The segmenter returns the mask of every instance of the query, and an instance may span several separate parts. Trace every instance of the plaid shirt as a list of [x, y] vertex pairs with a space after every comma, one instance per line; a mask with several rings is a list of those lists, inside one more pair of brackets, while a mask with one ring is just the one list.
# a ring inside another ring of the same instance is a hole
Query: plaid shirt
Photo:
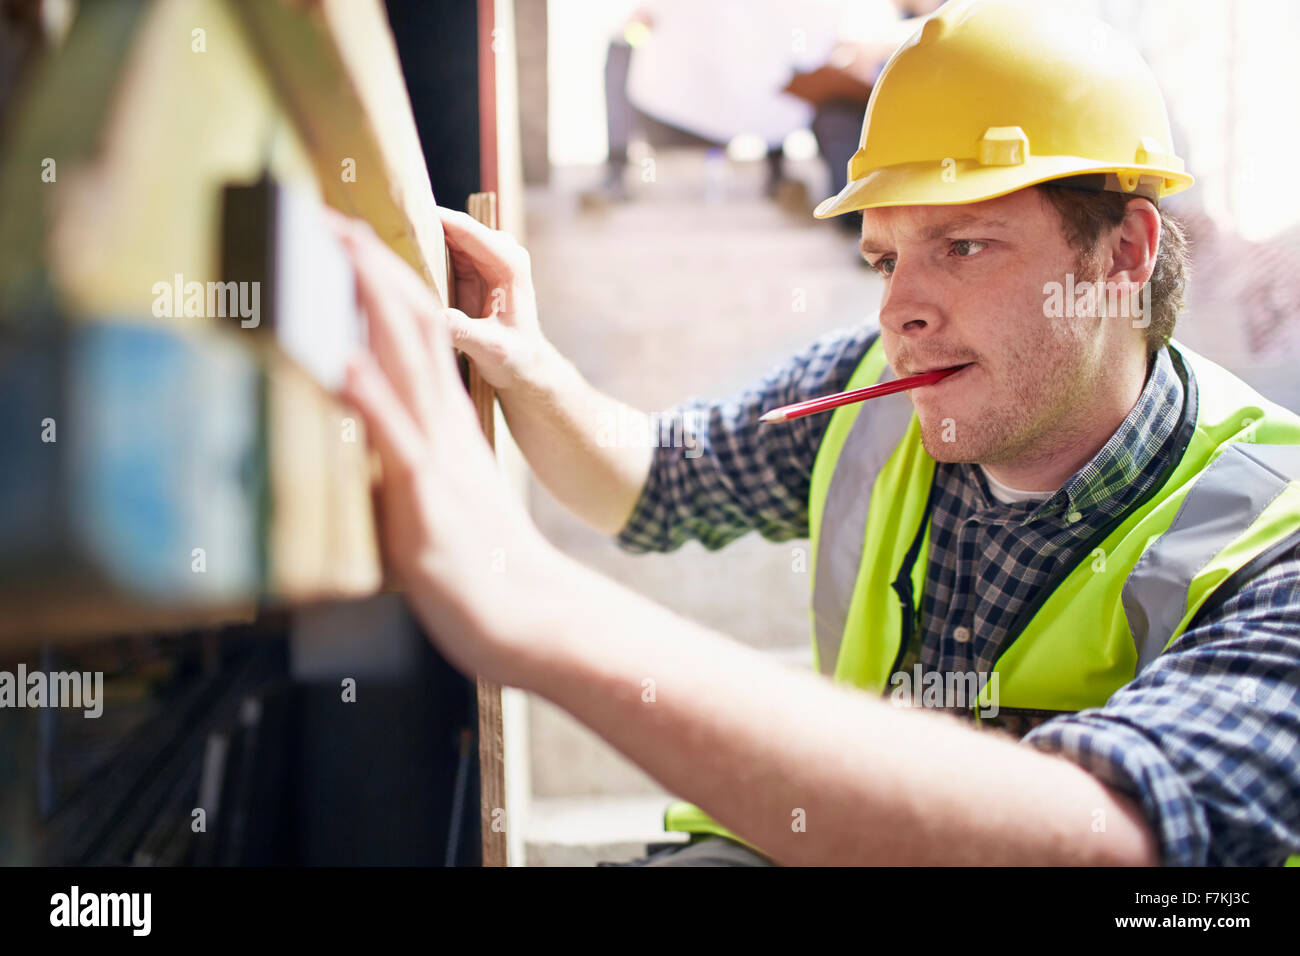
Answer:
[[[1163, 863], [1171, 865], [1275, 865], [1300, 849], [1300, 559], [1299, 548], [1284, 554], [1190, 626], [1169, 648], [1101, 706], [1031, 724], [1009, 724], [1027, 745], [1064, 756], [1139, 802], [1158, 837]], [[910, 673], [916, 661], [927, 671], [988, 673], [1014, 637], [1008, 630], [1060, 562], [1088, 561], [1087, 539], [1141, 495], [1158, 477], [1183, 407], [1184, 391], [1167, 350], [1158, 352], [1136, 407], [1095, 457], [1045, 501], [1002, 503], [993, 497], [977, 465], [938, 463], [920, 629], [899, 668]], [[629, 552], [669, 551], [694, 538], [712, 551], [753, 530], [774, 542], [807, 538], [810, 472], [830, 415], [807, 416], [777, 427], [758, 427], [757, 416], [770, 408], [841, 390], [880, 331], [869, 325], [827, 334], [743, 392], [722, 402], [688, 401], [660, 418], [682, 416], [696, 436], [684, 449], [665, 442], [657, 448], [646, 486], [617, 542]]]

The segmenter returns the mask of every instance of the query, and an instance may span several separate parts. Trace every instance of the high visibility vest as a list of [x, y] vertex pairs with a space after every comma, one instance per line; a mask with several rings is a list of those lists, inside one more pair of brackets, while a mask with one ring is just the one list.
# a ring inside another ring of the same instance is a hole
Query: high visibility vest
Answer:
[[[1067, 713], [1100, 706], [1178, 638], [1218, 591], [1225, 596], [1283, 552], [1300, 542], [1300, 417], [1266, 399], [1224, 369], [1174, 342], [1169, 354], [1185, 389], [1184, 411], [1172, 439], [1174, 452], [1151, 490], [1093, 535], [1074, 566], [1061, 566], [1009, 629], [1013, 637], [970, 706], [976, 719], [994, 703], [1000, 712]], [[866, 415], [860, 403], [835, 409], [812, 468], [809, 509], [812, 561], [813, 664], [823, 674], [873, 693], [884, 692], [920, 622], [921, 596], [929, 553], [929, 503], [936, 464], [922, 446], [919, 423], [906, 392], [873, 400]], [[665, 829], [735, 836], [694, 806], [679, 801], [665, 813]], [[863, 357], [847, 387], [854, 388], [892, 379], [879, 338]]]

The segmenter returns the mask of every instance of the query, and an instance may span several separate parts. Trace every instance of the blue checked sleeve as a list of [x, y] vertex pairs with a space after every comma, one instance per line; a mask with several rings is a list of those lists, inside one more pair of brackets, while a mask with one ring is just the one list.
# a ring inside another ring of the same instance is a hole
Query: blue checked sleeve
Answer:
[[1187, 631], [1103, 706], [1047, 721], [1026, 735], [1022, 742], [1069, 758], [1109, 785], [1136, 798], [1157, 835], [1164, 865], [1277, 865], [1300, 850], [1300, 549], [1295, 549], [1257, 575]]
[[693, 399], [657, 415], [660, 435], [676, 430], [682, 441], [658, 441], [645, 486], [630, 518], [615, 540], [630, 552], [671, 551], [693, 538], [712, 551], [755, 529], [772, 542], [807, 537], [807, 503], [813, 462], [830, 414], [814, 415], [779, 424], [760, 425], [757, 418], [771, 408], [842, 390], [880, 330], [875, 323], [829, 333], [736, 395], [718, 402]]

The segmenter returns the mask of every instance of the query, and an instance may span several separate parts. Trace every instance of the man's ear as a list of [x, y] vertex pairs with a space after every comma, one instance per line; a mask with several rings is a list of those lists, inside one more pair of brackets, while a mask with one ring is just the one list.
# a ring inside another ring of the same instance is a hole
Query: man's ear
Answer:
[[1127, 204], [1123, 221], [1111, 234], [1111, 268], [1106, 281], [1121, 284], [1130, 284], [1136, 288], [1147, 282], [1155, 270], [1161, 230], [1160, 214], [1152, 202], [1142, 197], [1136, 197]]

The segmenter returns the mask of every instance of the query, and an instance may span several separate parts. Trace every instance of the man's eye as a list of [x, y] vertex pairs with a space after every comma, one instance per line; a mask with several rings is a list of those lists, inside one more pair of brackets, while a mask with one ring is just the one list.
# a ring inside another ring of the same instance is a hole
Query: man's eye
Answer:
[[963, 239], [953, 241], [951, 247], [952, 251], [959, 257], [970, 257], [987, 247], [987, 243], [976, 240]]
[[892, 274], [895, 266], [895, 260], [890, 257], [883, 257], [873, 263], [869, 263], [876, 272], [886, 276]]

